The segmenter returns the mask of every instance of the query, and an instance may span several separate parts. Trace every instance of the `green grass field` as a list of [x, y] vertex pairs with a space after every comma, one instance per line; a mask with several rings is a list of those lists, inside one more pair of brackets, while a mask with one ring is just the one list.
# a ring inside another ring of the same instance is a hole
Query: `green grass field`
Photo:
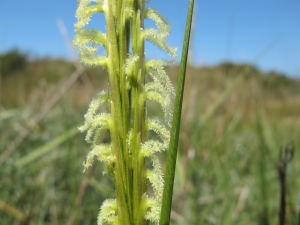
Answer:
[[[300, 80], [285, 77], [275, 72], [263, 73], [253, 66], [225, 63], [215, 67], [189, 68], [187, 73], [182, 122], [173, 201], [172, 224], [185, 225], [229, 225], [278, 224], [280, 185], [277, 171], [280, 149], [293, 140], [295, 153], [287, 167], [286, 184], [286, 224], [299, 224], [300, 206], [300, 137]], [[77, 127], [84, 123], [83, 117], [91, 100], [96, 93], [106, 88], [108, 82], [105, 71], [95, 68], [88, 69], [62, 97], [58, 102], [9, 156], [4, 158], [0, 170], [0, 224], [37, 224], [41, 225], [80, 224], [96, 224], [97, 215], [103, 200], [114, 196], [114, 185], [111, 177], [102, 175], [102, 164], [98, 163], [84, 173], [82, 164], [90, 147], [84, 140], [84, 134], [77, 132]], [[20, 65], [18, 70], [9, 70], [1, 74], [0, 105], [0, 159], [41, 109], [54, 97], [58, 95], [58, 89], [76, 68], [73, 64], [60, 60], [41, 59]], [[174, 66], [166, 69], [175, 83], [179, 67]], [[148, 107], [149, 115], [156, 113], [158, 105], [149, 102]], [[164, 163], [165, 154], [161, 159]]]

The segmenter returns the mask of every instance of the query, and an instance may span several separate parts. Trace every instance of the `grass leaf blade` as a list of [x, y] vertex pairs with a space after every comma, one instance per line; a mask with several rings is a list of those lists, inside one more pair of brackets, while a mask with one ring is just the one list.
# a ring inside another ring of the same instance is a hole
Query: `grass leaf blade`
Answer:
[[30, 153], [26, 155], [22, 158], [15, 162], [15, 165], [20, 168], [21, 167], [23, 167], [32, 162], [38, 158], [43, 156], [47, 154], [54, 148], [58, 146], [79, 133], [78, 130], [78, 126], [80, 125], [76, 125], [62, 134], [61, 134], [57, 137], [51, 141], [40, 147], [34, 150]]
[[177, 88], [174, 108], [174, 112], [172, 126], [170, 144], [168, 154], [165, 181], [162, 203], [161, 215], [159, 225], [169, 225], [170, 221], [170, 218], [172, 202], [173, 189], [175, 173], [176, 162], [178, 143], [180, 126], [182, 106], [184, 87], [185, 75], [186, 71], [188, 54], [190, 34], [194, 4], [194, 0], [190, 0], [186, 24], [184, 40], [181, 61], [180, 66], [180, 70], [178, 80], [178, 84]]

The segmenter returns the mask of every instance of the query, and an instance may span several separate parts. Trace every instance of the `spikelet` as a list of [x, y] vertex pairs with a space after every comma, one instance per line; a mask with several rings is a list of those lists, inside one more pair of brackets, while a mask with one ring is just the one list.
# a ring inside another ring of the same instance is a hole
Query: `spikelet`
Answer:
[[85, 170], [92, 166], [92, 164], [95, 156], [100, 161], [106, 163], [106, 165], [112, 167], [115, 162], [115, 157], [112, 153], [112, 148], [111, 144], [101, 144], [96, 146], [88, 153], [87, 158], [85, 163], [83, 163]]
[[159, 220], [161, 203], [163, 191], [163, 174], [161, 168], [160, 163], [157, 157], [158, 156], [152, 155], [150, 159], [152, 163], [153, 169], [149, 170], [149, 168], [146, 172], [146, 177], [149, 181], [150, 182], [154, 192], [154, 197], [152, 197], [146, 196], [146, 205], [148, 209], [145, 218], [156, 224], [158, 224]]
[[139, 59], [140, 58], [136, 55], [129, 54], [127, 59], [126, 60], [125, 69], [125, 73], [127, 76], [126, 78], [127, 82], [126, 84], [128, 91], [131, 87], [131, 85], [133, 77], [135, 67]]
[[100, 212], [98, 216], [98, 225], [102, 225], [106, 224], [111, 225], [121, 225], [119, 221], [118, 222], [117, 211], [117, 203], [115, 199], [109, 199], [104, 201], [100, 209]]
[[168, 65], [170, 63], [160, 60], [150, 60], [145, 64], [145, 68], [147, 72], [154, 81], [162, 84], [167, 90], [169, 94], [173, 97], [175, 96], [175, 91], [169, 78], [164, 69], [164, 67]]
[[[76, 35], [73, 41], [73, 45], [75, 49], [79, 52], [79, 57], [81, 61], [90, 66], [101, 66], [107, 69], [108, 61], [107, 57], [101, 56], [97, 56], [97, 46], [102, 46], [106, 49], [106, 35], [96, 30], [90, 29], [82, 29], [87, 25], [91, 19], [92, 15], [98, 13], [104, 13], [104, 1], [100, 0], [79, 0], [78, 3], [78, 7], [76, 13], [76, 18], [79, 20], [75, 24], [75, 29]], [[89, 5], [94, 2], [96, 4]]]
[[147, 29], [143, 30], [143, 35], [144, 39], [148, 40], [149, 41], [155, 45], [160, 49], [164, 51], [170, 55], [170, 56], [175, 58], [176, 56], [177, 48], [173, 48], [169, 47], [169, 46], [164, 38], [164, 35], [163, 35], [158, 31], [154, 29]]
[[160, 122], [158, 118], [150, 118], [149, 120], [148, 118], [147, 124], [148, 130], [152, 130], [153, 131], [160, 137], [162, 141], [168, 143], [170, 137], [169, 132], [166, 128], [162, 122]]
[[146, 94], [145, 96], [145, 100], [150, 100], [158, 102], [163, 110], [165, 119], [168, 124], [170, 123], [172, 116], [171, 110], [170, 109], [171, 103], [171, 99], [169, 95], [162, 85], [161, 84], [156, 82], [154, 82], [146, 84], [145, 89]]
[[161, 33], [162, 38], [163, 37], [165, 37], [169, 36], [170, 30], [170, 26], [164, 17], [161, 15], [155, 10], [151, 8], [147, 8], [145, 11], [145, 18], [148, 18], [155, 22], [156, 25]]
[[[75, 30], [77, 34], [84, 26], [88, 24], [93, 14], [99, 13], [103, 13], [104, 11], [104, 4], [103, 0], [79, 0], [78, 3], [78, 7], [76, 13], [76, 17], [78, 20], [76, 24], [75, 25]], [[93, 5], [89, 5], [94, 2], [97, 3]]]
[[[149, 60], [149, 61], [145, 63], [145, 68], [150, 77], [153, 79], [153, 83], [148, 83], [145, 88], [147, 93], [145, 97], [149, 99], [147, 100], [152, 100], [158, 102], [161, 106], [162, 109], [164, 113], [165, 119], [168, 125], [170, 126], [172, 118], [171, 103], [171, 99], [175, 96], [175, 92], [171, 82], [169, 78], [164, 69], [164, 67], [169, 64], [168, 63], [161, 60]], [[154, 95], [153, 92], [157, 92]]]
[[100, 114], [93, 117], [95, 118], [87, 118], [86, 121], [85, 125], [79, 128], [80, 131], [82, 132], [87, 130], [86, 138], [85, 140], [89, 143], [90, 143], [94, 146], [98, 144], [99, 139], [102, 133], [106, 130], [110, 130], [111, 116], [112, 115], [105, 113]]

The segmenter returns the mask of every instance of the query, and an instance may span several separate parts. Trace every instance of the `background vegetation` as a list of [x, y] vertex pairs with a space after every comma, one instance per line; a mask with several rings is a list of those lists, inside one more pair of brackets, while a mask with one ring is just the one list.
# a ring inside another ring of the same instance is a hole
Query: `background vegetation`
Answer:
[[[180, 144], [176, 175], [172, 216], [172, 224], [188, 225], [239, 224], [243, 225], [264, 224], [278, 224], [278, 219], [280, 188], [277, 170], [279, 163], [279, 152], [290, 140], [294, 142], [295, 154], [288, 166], [286, 179], [287, 185], [286, 195], [287, 199], [286, 224], [297, 224], [300, 213], [300, 152], [300, 81], [274, 72], [263, 73], [252, 65], [236, 65], [228, 62], [214, 67], [189, 68], [187, 73]], [[86, 70], [67, 92], [21, 143], [0, 165], [0, 224], [95, 224], [99, 208], [103, 200], [114, 196], [113, 181], [111, 177], [102, 175], [102, 165], [99, 163], [84, 173], [82, 164], [89, 149], [88, 145], [84, 140], [84, 134], [77, 132], [77, 127], [83, 124], [83, 117], [91, 100], [96, 93], [106, 88], [108, 82], [105, 70], [95, 68], [91, 68]], [[28, 60], [26, 54], [13, 50], [0, 56], [0, 159], [21, 133], [28, 128], [38, 113], [55, 97], [59, 94], [58, 89], [79, 66], [61, 59], [48, 59]], [[179, 67], [173, 66], [167, 69], [175, 86]], [[149, 102], [149, 114], [156, 113], [158, 105]]]

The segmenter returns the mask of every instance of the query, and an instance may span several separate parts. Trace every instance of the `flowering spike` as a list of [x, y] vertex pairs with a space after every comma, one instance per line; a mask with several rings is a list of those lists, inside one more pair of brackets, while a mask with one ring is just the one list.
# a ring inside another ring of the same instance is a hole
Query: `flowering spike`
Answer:
[[[75, 25], [76, 36], [73, 41], [74, 46], [78, 52], [81, 61], [90, 66], [100, 66], [107, 69], [109, 77], [109, 91], [100, 93], [93, 99], [85, 116], [85, 124], [78, 129], [86, 134], [86, 139], [92, 146], [83, 167], [87, 170], [92, 164], [95, 157], [106, 165], [106, 172], [110, 172], [114, 177], [116, 189], [116, 199], [104, 200], [98, 216], [98, 225], [146, 225], [148, 220], [158, 225], [159, 218], [163, 183], [163, 175], [158, 157], [154, 154], [168, 149], [169, 139], [169, 132], [163, 123], [157, 118], [147, 118], [147, 100], [158, 102], [163, 110], [165, 123], [170, 124], [172, 116], [170, 109], [172, 99], [174, 95], [174, 90], [164, 68], [168, 63], [158, 60], [145, 61], [145, 40], [149, 41], [173, 57], [176, 57], [176, 48], [169, 47], [165, 39], [169, 35], [170, 26], [162, 15], [151, 8], [145, 9], [146, 0], [78, 0], [78, 8], [76, 14], [78, 21]], [[85, 28], [95, 13], [103, 13], [106, 21], [106, 34], [93, 29]], [[100, 137], [107, 130], [109, 131], [111, 142], [105, 144], [99, 143]], [[144, 19], [151, 19], [156, 25], [158, 29], [144, 28]], [[155, 196], [147, 197], [147, 179], [153, 190]], [[100, 113], [100, 106], [107, 101], [108, 113]], [[147, 138], [149, 131], [155, 131], [159, 140]], [[105, 56], [98, 55], [98, 49], [101, 46], [105, 48]], [[145, 163], [145, 159], [149, 159], [152, 164], [149, 169]], [[148, 75], [152, 80], [147, 83]]]

